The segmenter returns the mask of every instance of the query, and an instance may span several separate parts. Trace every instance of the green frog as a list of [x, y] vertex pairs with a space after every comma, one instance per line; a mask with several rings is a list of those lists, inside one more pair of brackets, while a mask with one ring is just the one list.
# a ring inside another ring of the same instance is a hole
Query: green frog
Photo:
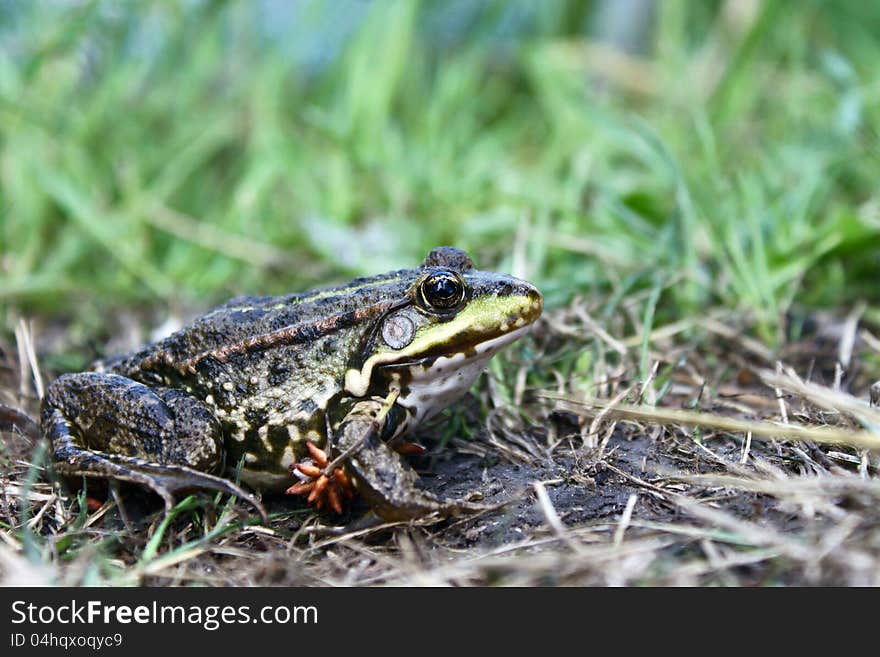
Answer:
[[172, 335], [132, 353], [96, 363], [93, 371], [62, 375], [48, 388], [41, 409], [42, 431], [52, 441], [54, 466], [61, 475], [105, 478], [142, 484], [160, 495], [168, 508], [177, 494], [189, 490], [217, 490], [244, 498], [266, 516], [259, 500], [226, 477], [232, 475], [255, 491], [281, 491], [305, 496], [312, 505], [341, 512], [347, 500], [359, 494], [383, 520], [409, 519], [433, 513], [451, 515], [479, 506], [465, 500], [442, 499], [416, 487], [417, 476], [400, 457], [423, 449], [405, 439], [406, 434], [465, 393], [495, 353], [527, 332], [543, 310], [543, 297], [532, 284], [508, 275], [477, 270], [467, 253], [449, 246], [432, 250], [419, 267], [355, 279], [344, 285], [280, 297], [240, 297], [223, 304]]

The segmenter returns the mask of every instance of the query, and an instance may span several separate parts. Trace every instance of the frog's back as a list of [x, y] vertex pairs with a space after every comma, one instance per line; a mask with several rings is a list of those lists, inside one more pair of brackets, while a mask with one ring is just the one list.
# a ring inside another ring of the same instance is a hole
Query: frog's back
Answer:
[[417, 274], [417, 270], [399, 270], [378, 276], [358, 278], [342, 285], [282, 296], [242, 296], [234, 298], [198, 317], [188, 326], [157, 342], [129, 354], [101, 362], [98, 369], [136, 375], [150, 359], [171, 365], [181, 363], [208, 353], [215, 352], [265, 336], [300, 327], [304, 337], [313, 340], [317, 330], [309, 331], [309, 327], [320, 325], [333, 328], [330, 319], [403, 295]]

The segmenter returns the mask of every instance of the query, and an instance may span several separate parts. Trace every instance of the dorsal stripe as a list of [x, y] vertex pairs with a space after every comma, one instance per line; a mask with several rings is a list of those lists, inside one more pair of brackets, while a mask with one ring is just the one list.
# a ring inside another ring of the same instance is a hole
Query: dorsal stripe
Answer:
[[160, 365], [171, 366], [181, 372], [194, 372], [199, 362], [208, 357], [212, 357], [224, 363], [231, 355], [263, 350], [278, 346], [291, 345], [314, 341], [333, 332], [350, 327], [362, 322], [376, 318], [409, 302], [407, 298], [400, 300], [382, 302], [354, 310], [338, 314], [313, 322], [295, 324], [278, 330], [250, 337], [218, 348], [205, 351], [183, 361], [175, 362], [172, 354], [167, 351], [161, 351], [145, 359], [139, 364], [143, 370], [150, 370]]

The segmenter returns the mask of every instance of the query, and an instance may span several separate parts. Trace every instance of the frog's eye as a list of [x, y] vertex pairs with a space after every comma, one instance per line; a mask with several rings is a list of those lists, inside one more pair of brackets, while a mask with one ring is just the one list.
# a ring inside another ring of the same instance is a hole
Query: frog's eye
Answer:
[[456, 309], [464, 301], [465, 291], [465, 283], [458, 274], [450, 270], [442, 270], [428, 275], [420, 284], [418, 292], [422, 306], [426, 309], [441, 313], [447, 313]]

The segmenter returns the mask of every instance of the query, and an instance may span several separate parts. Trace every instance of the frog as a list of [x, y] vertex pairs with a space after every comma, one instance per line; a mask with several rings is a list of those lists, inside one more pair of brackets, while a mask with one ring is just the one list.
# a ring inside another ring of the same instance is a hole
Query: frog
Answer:
[[528, 333], [543, 311], [543, 296], [533, 284], [510, 275], [477, 269], [467, 253], [450, 245], [432, 249], [419, 266], [351, 280], [345, 284], [281, 296], [239, 296], [213, 309], [171, 335], [132, 352], [98, 361], [88, 371], [63, 374], [52, 382], [41, 401], [40, 428], [51, 444], [54, 469], [66, 478], [90, 477], [138, 484], [160, 495], [169, 510], [181, 493], [200, 490], [225, 492], [249, 502], [268, 521], [259, 493], [283, 492], [302, 497], [318, 510], [339, 512], [358, 496], [383, 521], [407, 520], [433, 514], [445, 517], [484, 507], [468, 498], [446, 499], [422, 489], [405, 456], [425, 449], [408, 438], [414, 430], [465, 394], [497, 351]]

